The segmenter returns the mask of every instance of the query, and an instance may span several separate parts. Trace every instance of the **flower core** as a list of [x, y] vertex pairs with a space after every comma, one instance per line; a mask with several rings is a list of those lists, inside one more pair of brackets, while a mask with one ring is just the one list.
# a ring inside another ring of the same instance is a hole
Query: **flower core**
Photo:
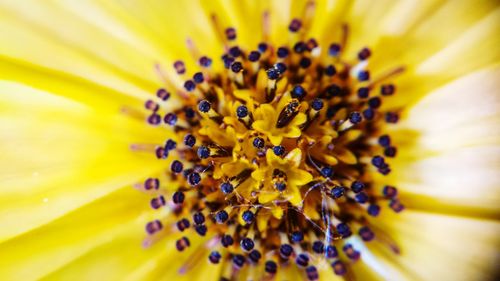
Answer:
[[[319, 279], [318, 261], [327, 261], [336, 275], [346, 275], [350, 265], [363, 256], [349, 238], [357, 237], [366, 242], [388, 236], [376, 224], [376, 218], [386, 205], [396, 213], [405, 209], [397, 197], [397, 188], [390, 186], [380, 186], [374, 182], [374, 174], [387, 175], [392, 171], [387, 159], [397, 156], [397, 149], [392, 145], [390, 136], [383, 131], [386, 124], [398, 122], [398, 112], [382, 112], [381, 107], [383, 97], [395, 94], [395, 86], [387, 82], [399, 69], [388, 75], [373, 78], [367, 67], [372, 51], [367, 48], [360, 49], [355, 59], [342, 57], [345, 41], [321, 47], [314, 38], [307, 38], [307, 22], [294, 18], [289, 25], [290, 43], [278, 47], [266, 40], [254, 48], [238, 45], [236, 28], [219, 30], [226, 50], [222, 56], [223, 71], [214, 71], [211, 58], [193, 53], [200, 66], [190, 76], [183, 61], [174, 62], [174, 69], [184, 80], [183, 88], [158, 89], [156, 101], [148, 100], [144, 106], [151, 112], [146, 121], [151, 125], [169, 127], [179, 136], [154, 149], [158, 160], [166, 161], [167, 173], [161, 177], [148, 179], [139, 187], [155, 196], [150, 203], [153, 209], [169, 209], [168, 213], [146, 224], [148, 244], [166, 235], [180, 235], [175, 245], [179, 251], [185, 250], [195, 236], [205, 237], [206, 241], [197, 252], [203, 252], [210, 263], [224, 265], [223, 278], [229, 279], [259, 272], [257, 276], [272, 276], [284, 266], [298, 266], [309, 280]], [[162, 114], [161, 106], [174, 96], [169, 90], [178, 95], [182, 105]], [[186, 273], [197, 262], [192, 260], [179, 270]]]

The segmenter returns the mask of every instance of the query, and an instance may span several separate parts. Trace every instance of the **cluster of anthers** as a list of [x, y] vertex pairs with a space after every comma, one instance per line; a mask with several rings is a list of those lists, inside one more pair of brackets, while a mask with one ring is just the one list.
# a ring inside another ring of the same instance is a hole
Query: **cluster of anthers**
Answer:
[[396, 156], [397, 151], [388, 135], [381, 132], [386, 123], [397, 123], [398, 112], [381, 112], [382, 98], [395, 94], [395, 86], [384, 82], [392, 75], [373, 80], [367, 68], [371, 50], [364, 47], [351, 62], [342, 58], [343, 42], [335, 43], [322, 50], [315, 39], [307, 39], [303, 21], [294, 18], [289, 25], [290, 45], [276, 47], [265, 41], [252, 50], [238, 45], [235, 28], [220, 29], [220, 34], [226, 48], [222, 58], [224, 71], [213, 71], [211, 58], [199, 55], [193, 45], [189, 46], [199, 63], [199, 71], [189, 76], [182, 60], [174, 63], [175, 70], [185, 82], [182, 89], [171, 89], [179, 98], [181, 105], [168, 112], [163, 112], [161, 105], [172, 97], [167, 89], [158, 89], [158, 101], [148, 100], [145, 107], [151, 112], [146, 121], [152, 125], [171, 128], [178, 136], [155, 148], [156, 157], [166, 163], [168, 171], [157, 178], [149, 178], [137, 186], [155, 197], [150, 202], [152, 209], [169, 208], [167, 215], [147, 223], [146, 228], [148, 244], [168, 235], [178, 235], [176, 246], [179, 252], [189, 247], [195, 235], [207, 238], [179, 271], [186, 272], [206, 256], [211, 264], [222, 263], [222, 280], [261, 276], [271, 279], [283, 267], [298, 266], [309, 280], [319, 279], [318, 263], [327, 261], [336, 275], [349, 275], [349, 266], [361, 258], [362, 254], [348, 238], [357, 237], [367, 242], [386, 235], [374, 224], [383, 204], [400, 213], [404, 208], [397, 197], [397, 189], [391, 186], [380, 187], [373, 182], [373, 173], [389, 174], [392, 170], [386, 160]]

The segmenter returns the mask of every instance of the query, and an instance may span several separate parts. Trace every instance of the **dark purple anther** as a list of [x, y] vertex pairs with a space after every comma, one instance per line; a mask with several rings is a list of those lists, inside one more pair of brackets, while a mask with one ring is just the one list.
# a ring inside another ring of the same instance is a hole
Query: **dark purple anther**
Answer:
[[151, 207], [154, 209], [158, 209], [162, 207], [163, 206], [165, 206], [166, 202], [163, 196], [159, 196], [159, 197], [151, 199]]
[[146, 190], [157, 189], [159, 188], [159, 179], [155, 178], [149, 178], [145, 181], [144, 186], [144, 187]]
[[147, 223], [145, 228], [147, 233], [151, 235], [161, 230], [162, 229], [162, 225], [160, 221], [159, 220], [155, 220]]

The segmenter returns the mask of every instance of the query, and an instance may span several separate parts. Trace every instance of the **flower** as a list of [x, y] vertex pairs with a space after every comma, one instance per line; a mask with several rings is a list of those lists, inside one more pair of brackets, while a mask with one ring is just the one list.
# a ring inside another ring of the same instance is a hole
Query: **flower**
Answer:
[[474, 2], [448, 1], [368, 3], [306, 1], [289, 4], [278, 1], [221, 2], [217, 1], [183, 2], [160, 1], [28, 3], [23, 1], [0, 4], [3, 41], [0, 45], [2, 149], [0, 259], [8, 264], [0, 268], [1, 279], [199, 279], [275, 277], [279, 279], [355, 277], [359, 279], [419, 280], [452, 279], [484, 279], [493, 277], [498, 244], [498, 120], [498, 46], [499, 8], [495, 1]]

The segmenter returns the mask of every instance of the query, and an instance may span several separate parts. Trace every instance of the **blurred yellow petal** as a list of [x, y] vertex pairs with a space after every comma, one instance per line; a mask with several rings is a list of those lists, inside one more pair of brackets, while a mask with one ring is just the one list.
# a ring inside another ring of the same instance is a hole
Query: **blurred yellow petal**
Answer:
[[72, 260], [92, 251], [95, 247], [114, 242], [114, 238], [131, 230], [131, 227], [144, 228], [138, 220], [145, 197], [132, 188], [128, 186], [105, 197], [80, 208], [48, 224], [1, 243], [2, 250], [0, 254], [1, 260], [9, 260], [9, 266], [1, 267], [0, 276], [10, 280], [28, 280], [42, 277], [65, 265]]
[[[0, 137], [2, 141], [2, 169], [0, 176], [4, 184], [0, 190], [2, 194], [0, 216], [3, 225], [9, 225], [0, 231], [0, 241], [19, 234], [46, 223], [68, 212], [124, 186], [128, 185], [153, 173], [160, 167], [152, 158], [130, 151], [129, 146], [135, 141], [161, 139], [161, 135], [154, 130], [148, 131], [134, 120], [112, 115], [99, 115], [86, 106], [40, 91], [14, 83], [2, 81], [0, 85], [2, 89], [0, 111], [2, 130]], [[142, 130], [144, 135], [136, 136], [137, 130]]]

